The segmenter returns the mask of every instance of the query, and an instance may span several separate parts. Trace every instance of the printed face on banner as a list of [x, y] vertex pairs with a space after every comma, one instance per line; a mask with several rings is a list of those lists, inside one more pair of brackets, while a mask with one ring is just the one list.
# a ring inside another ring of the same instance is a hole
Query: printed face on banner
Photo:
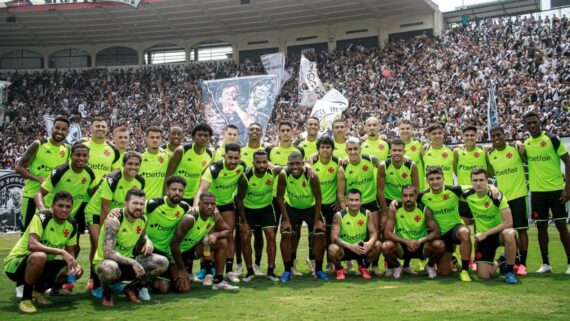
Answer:
[[260, 123], [265, 130], [270, 119], [277, 94], [275, 89], [278, 88], [278, 77], [274, 75], [265, 75], [263, 76], [255, 76], [206, 81], [202, 83], [202, 98], [204, 103], [206, 116], [208, 122], [212, 127], [216, 136], [221, 137], [224, 130], [228, 124], [232, 124], [238, 127], [239, 137], [239, 143], [243, 145], [247, 143], [247, 128], [253, 123]]

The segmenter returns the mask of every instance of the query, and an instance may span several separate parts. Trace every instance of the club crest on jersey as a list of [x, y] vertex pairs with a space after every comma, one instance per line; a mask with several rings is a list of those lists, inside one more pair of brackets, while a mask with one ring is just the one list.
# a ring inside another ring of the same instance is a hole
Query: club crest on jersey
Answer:
[[109, 157], [110, 155], [110, 151], [107, 149], [105, 149], [103, 153], [105, 155], [103, 156]]
[[489, 202], [485, 202], [484, 205], [485, 208], [489, 208], [490, 205]]
[[508, 159], [512, 159], [513, 155], [511, 152], [509, 152], [506, 154], [506, 158]]
[[448, 156], [448, 154], [449, 153], [445, 152], [441, 154], [442, 158], [446, 159]]
[[472, 155], [476, 158], [479, 158], [480, 154], [479, 152], [476, 152]]
[[365, 164], [362, 168], [363, 171], [368, 171], [369, 167], [366, 165]]
[[541, 140], [540, 146], [543, 148], [545, 148], [547, 144], [547, 142], [543, 140], [542, 142]]
[[81, 184], [85, 184], [87, 179], [84, 177], [83, 177], [81, 181]]
[[140, 226], [137, 226], [136, 231], [137, 234], [140, 234], [142, 230]]
[[415, 222], [420, 222], [421, 218], [419, 215], [416, 215], [414, 218]]
[[379, 149], [382, 150], [384, 150], [385, 146], [383, 145], [379, 145]]
[[70, 234], [69, 229], [65, 229], [63, 233], [65, 235], [63, 236], [67, 238], [69, 235]]
[[407, 179], [408, 176], [407, 173], [406, 174], [405, 172], [401, 174], [401, 176], [403, 179]]
[[329, 167], [328, 170], [328, 172], [332, 174], [334, 172], [334, 168], [333, 167]]
[[180, 211], [176, 211], [175, 215], [177, 219], [178, 217], [179, 219], [180, 213]]
[[414, 153], [417, 149], [417, 147], [415, 146], [411, 146], [410, 150], [411, 148], [411, 151], [414, 151]]
[[357, 223], [358, 225], [359, 226], [363, 226], [364, 222], [361, 218], [360, 221], [359, 219]]
[[64, 157], [65, 155], [65, 151], [61, 150], [63, 151], [60, 151], [59, 155], [61, 156], [59, 157]]
[[205, 160], [204, 159], [201, 163], [201, 166], [204, 167], [207, 165], [207, 161]]
[[272, 180], [269, 179], [265, 181], [265, 185], [270, 186], [272, 184]]
[[164, 161], [164, 157], [160, 156], [158, 158], [158, 162], [162, 164]]
[[449, 195], [445, 194], [444, 194], [442, 198], [444, 199], [442, 200], [448, 200], [449, 199]]
[[236, 172], [236, 174], [240, 174], [241, 173], [241, 169], [237, 169]]

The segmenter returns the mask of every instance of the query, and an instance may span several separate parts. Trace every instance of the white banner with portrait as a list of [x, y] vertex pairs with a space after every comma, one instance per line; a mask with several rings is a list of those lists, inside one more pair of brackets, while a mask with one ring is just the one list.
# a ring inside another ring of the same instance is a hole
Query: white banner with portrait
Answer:
[[[79, 125], [76, 123], [72, 123], [69, 129], [68, 135], [64, 141], [64, 143], [71, 145], [72, 144], [80, 140], [81, 140], [82, 136], [81, 130]], [[54, 118], [46, 115], [44, 115], [44, 121], [46, 128], [47, 136], [51, 138], [52, 129], [54, 121]]]
[[206, 121], [212, 126], [215, 136], [222, 137], [226, 125], [232, 124], [238, 127], [239, 135], [239, 141], [243, 146], [247, 141], [247, 129], [249, 125], [256, 122], [262, 125], [264, 131], [269, 123], [277, 95], [276, 88], [280, 88], [277, 75], [262, 75], [260, 76], [254, 76], [205, 81], [203, 81], [201, 86], [202, 92], [202, 99], [205, 107]]
[[317, 100], [311, 112], [311, 117], [315, 117], [319, 119], [320, 123], [320, 134], [326, 134], [331, 128], [332, 123], [335, 119], [339, 118], [342, 113], [348, 106], [348, 101], [344, 95], [335, 89], [330, 89], [321, 99]]
[[313, 107], [318, 99], [321, 99], [326, 93], [324, 86], [318, 75], [317, 63], [309, 61], [304, 55], [302, 55], [300, 64], [298, 84], [298, 88], [300, 100], [299, 104], [302, 106]]
[[19, 232], [22, 193], [23, 187], [25, 183], [25, 179], [13, 171], [0, 171], [0, 233], [15, 232]]

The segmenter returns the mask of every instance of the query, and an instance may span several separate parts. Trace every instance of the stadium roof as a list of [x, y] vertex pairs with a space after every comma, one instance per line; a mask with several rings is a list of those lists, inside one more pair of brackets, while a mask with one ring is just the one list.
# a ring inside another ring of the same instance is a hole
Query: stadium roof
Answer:
[[447, 24], [454, 23], [460, 23], [462, 15], [468, 16], [469, 20], [480, 20], [480, 19], [497, 17], [522, 15], [530, 13], [534, 13], [540, 11], [540, 0], [501, 0], [493, 2], [488, 2], [481, 4], [466, 6], [455, 11], [447, 12], [443, 13], [443, 16]]
[[[54, 5], [45, 10], [18, 8], [5, 8], [0, 11], [0, 47], [50, 46], [61, 45], [157, 41], [172, 38], [180, 38], [187, 39], [239, 34], [263, 31], [277, 31], [313, 25], [328, 25], [334, 23], [374, 18], [381, 19], [386, 17], [403, 15], [410, 16], [431, 13], [437, 10], [437, 6], [429, 0], [251, 0], [249, 4], [242, 5], [239, 0], [150, 0], [143, 3], [136, 9], [130, 6], [105, 3], [69, 4], [64, 6]], [[15, 22], [8, 22], [7, 17], [15, 17]]]

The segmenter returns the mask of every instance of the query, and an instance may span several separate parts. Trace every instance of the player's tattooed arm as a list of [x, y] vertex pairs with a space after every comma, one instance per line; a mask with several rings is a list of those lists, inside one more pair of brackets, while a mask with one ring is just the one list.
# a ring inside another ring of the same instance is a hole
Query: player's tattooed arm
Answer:
[[439, 226], [433, 218], [433, 216], [432, 212], [430, 208], [426, 207], [424, 211], [426, 225], [430, 232], [427, 236], [422, 239], [420, 239], [421, 243], [430, 242], [434, 240], [439, 239], [441, 236], [441, 232]]
[[150, 254], [146, 255], [137, 257], [137, 261], [144, 269], [147, 274], [155, 276], [159, 275], [168, 269], [168, 260], [163, 256], [156, 254]]
[[33, 174], [28, 170], [30, 164], [35, 157], [40, 146], [40, 141], [34, 141], [27, 149], [15, 168], [15, 171], [24, 178], [37, 181], [41, 184], [45, 179], [41, 177]]
[[118, 220], [110, 218], [105, 221], [104, 227], [105, 231], [104, 245], [104, 258], [112, 260], [120, 264], [135, 266], [136, 265], [140, 265], [133, 258], [129, 258], [115, 251], [116, 239], [120, 224]]
[[239, 217], [239, 220], [241, 224], [246, 223], [246, 220], [244, 204], [243, 202], [247, 192], [248, 187], [248, 183], [246, 178], [242, 175], [239, 180], [238, 185], [237, 196], [236, 201], [237, 209], [237, 213]]
[[331, 229], [331, 238], [333, 242], [342, 248], [347, 249], [348, 249], [350, 244], [341, 239], [340, 234], [340, 230], [342, 218], [340, 212], [338, 212], [334, 214], [332, 226]]

